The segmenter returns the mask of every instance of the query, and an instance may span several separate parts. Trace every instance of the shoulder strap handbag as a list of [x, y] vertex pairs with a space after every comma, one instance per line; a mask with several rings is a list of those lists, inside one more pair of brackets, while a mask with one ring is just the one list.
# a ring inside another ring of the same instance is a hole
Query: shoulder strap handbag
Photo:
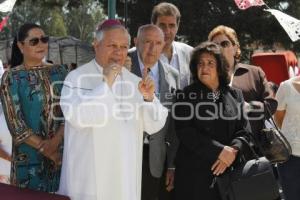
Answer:
[[267, 115], [265, 118], [273, 127], [271, 128], [265, 128], [260, 131], [259, 139], [258, 144], [261, 151], [266, 158], [272, 163], [282, 163], [287, 161], [292, 153], [292, 150], [290, 144], [282, 133], [277, 126], [272, 116], [267, 104], [265, 104], [265, 107]]
[[279, 197], [279, 189], [275, 178], [273, 172], [272, 166], [270, 162], [264, 157], [258, 157], [253, 148], [249, 144], [243, 137], [238, 137], [242, 142], [249, 147], [255, 158], [237, 166], [227, 169], [225, 173], [215, 178], [215, 182], [218, 188], [222, 200], [273, 200]]

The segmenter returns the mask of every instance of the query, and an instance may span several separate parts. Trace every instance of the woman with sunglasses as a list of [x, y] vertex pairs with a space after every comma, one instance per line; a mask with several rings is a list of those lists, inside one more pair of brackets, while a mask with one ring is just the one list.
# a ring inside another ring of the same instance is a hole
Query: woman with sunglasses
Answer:
[[247, 138], [248, 128], [248, 122], [244, 117], [242, 110], [244, 101], [241, 91], [234, 89], [229, 86], [229, 80], [227, 64], [218, 45], [211, 42], [205, 42], [197, 46], [192, 53], [190, 63], [190, 69], [194, 82], [176, 95], [177, 101], [174, 105], [174, 112], [172, 116], [175, 120], [176, 131], [179, 141], [179, 146], [176, 157], [175, 184], [174, 189], [175, 195], [175, 200], [198, 200], [202, 199], [213, 200], [222, 200], [215, 185], [214, 187], [214, 177], [220, 175], [233, 164], [239, 152], [243, 151], [243, 144], [237, 137], [242, 137]]
[[276, 111], [277, 103], [275, 99], [272, 95], [272, 91], [268, 82], [266, 78], [265, 74], [261, 68], [251, 65], [239, 63], [241, 56], [241, 52], [239, 43], [236, 32], [232, 28], [225, 26], [221, 25], [214, 28], [209, 34], [208, 39], [218, 44], [222, 47], [222, 51], [227, 61], [229, 66], [230, 86], [242, 90], [244, 98], [246, 102], [245, 106], [248, 113], [250, 123], [252, 131], [256, 139], [258, 139], [259, 133], [264, 126], [265, 117], [266, 109], [269, 109], [272, 114]]
[[1, 88], [0, 92], [3, 109], [7, 123], [9, 129], [13, 139], [11, 180], [11, 184], [15, 185], [21, 188], [28, 188], [41, 191], [52, 192], [57, 191], [59, 184], [63, 134], [64, 132], [64, 126], [62, 116], [59, 105], [59, 99], [63, 81], [67, 73], [67, 68], [63, 65], [59, 66], [43, 62], [47, 53], [49, 37], [45, 35], [44, 31], [38, 25], [29, 23], [21, 26], [12, 46], [12, 65], [11, 69], [5, 72], [2, 78]]

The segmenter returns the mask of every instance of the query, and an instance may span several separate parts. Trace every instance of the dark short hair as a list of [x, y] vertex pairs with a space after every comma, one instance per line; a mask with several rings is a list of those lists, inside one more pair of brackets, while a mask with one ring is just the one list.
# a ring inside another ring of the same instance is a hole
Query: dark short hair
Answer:
[[176, 17], [176, 21], [177, 25], [179, 25], [181, 16], [179, 9], [173, 4], [165, 2], [162, 2], [155, 6], [152, 11], [151, 22], [154, 24], [156, 24], [158, 17], [163, 16], [172, 16]]
[[228, 72], [228, 64], [226, 60], [221, 51], [221, 47], [215, 43], [213, 42], [206, 41], [201, 43], [196, 47], [194, 49], [192, 53], [190, 63], [189, 65], [192, 77], [194, 81], [194, 82], [199, 80], [197, 74], [198, 69], [197, 67], [199, 60], [200, 56], [204, 53], [208, 53], [214, 56], [217, 62], [217, 71], [219, 79], [220, 86], [227, 86], [230, 82], [230, 80]]
[[23, 63], [23, 55], [20, 50], [18, 46], [17, 47], [17, 42], [23, 42], [28, 36], [29, 31], [36, 28], [41, 29], [42, 29], [39, 25], [32, 23], [25, 23], [20, 27], [18, 32], [14, 39], [12, 46], [11, 61], [11, 67], [14, 67], [19, 65]]

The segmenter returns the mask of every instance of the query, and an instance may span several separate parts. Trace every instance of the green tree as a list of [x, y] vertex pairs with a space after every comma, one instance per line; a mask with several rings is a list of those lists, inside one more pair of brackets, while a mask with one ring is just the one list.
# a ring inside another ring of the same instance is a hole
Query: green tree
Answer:
[[80, 40], [85, 41], [91, 42], [95, 28], [96, 24], [103, 20], [105, 17], [102, 7], [98, 1], [90, 0], [84, 0], [86, 1], [81, 1], [80, 5], [76, 4], [76, 7], [69, 7], [69, 9], [65, 16], [65, 20], [68, 28], [68, 33], [73, 36], [80, 39]]
[[60, 9], [56, 7], [55, 7], [53, 11], [50, 14], [49, 19], [49, 23], [43, 25], [46, 27], [46, 31], [49, 35], [54, 36], [67, 36], [67, 28], [64, 21], [64, 16], [63, 18], [62, 13]]
[[[30, 22], [40, 24], [46, 33], [52, 36], [63, 36], [70, 35], [80, 39], [83, 41], [91, 42], [93, 35], [94, 28], [97, 23], [105, 18], [105, 14], [99, 1], [93, 0], [46, 0], [42, 1], [38, 0], [18, 0], [16, 5], [10, 17], [8, 26], [9, 32], [11, 37], [15, 36], [17, 32], [19, 27], [26, 22]], [[7, 37], [4, 33], [0, 34], [0, 39], [6, 39]]]
[[[19, 2], [17, 4], [14, 8], [12, 13], [10, 15], [8, 26], [8, 27], [10, 31], [10, 35], [11, 37], [15, 36], [17, 32], [19, 27], [23, 24], [27, 22], [37, 23], [42, 25], [45, 20], [47, 19], [47, 15], [49, 15], [49, 9], [44, 9], [41, 5], [41, 1], [28, 0], [27, 1]], [[31, 6], [34, 5], [36, 6]]]
[[[252, 7], [246, 10], [239, 10], [235, 4], [234, 0], [210, 0], [206, 1], [192, 0], [166, 0], [174, 4], [180, 9], [182, 16], [181, 22], [178, 33], [179, 39], [183, 39], [193, 46], [197, 45], [201, 41], [207, 40], [207, 36], [211, 29], [218, 25], [222, 24], [232, 27], [237, 31], [242, 47], [247, 47], [254, 41], [260, 41], [266, 45], [270, 45], [276, 41], [283, 43], [288, 48], [292, 48], [297, 51], [299, 51], [300, 42], [292, 43], [288, 36], [275, 18], [269, 13], [263, 10], [267, 6], [257, 7]], [[128, 0], [129, 4], [128, 9], [129, 23], [128, 25], [131, 35], [135, 35], [139, 26], [143, 24], [150, 23], [151, 12], [154, 5], [165, 0], [136, 0], [133, 2]], [[279, 10], [296, 18], [300, 19], [300, 0], [265, 0], [264, 2], [271, 8]], [[124, 16], [124, 0], [117, 1], [117, 13], [122, 19]], [[107, 1], [103, 1], [105, 7], [107, 7]], [[245, 48], [243, 52], [248, 51]], [[243, 55], [250, 55], [246, 53]]]

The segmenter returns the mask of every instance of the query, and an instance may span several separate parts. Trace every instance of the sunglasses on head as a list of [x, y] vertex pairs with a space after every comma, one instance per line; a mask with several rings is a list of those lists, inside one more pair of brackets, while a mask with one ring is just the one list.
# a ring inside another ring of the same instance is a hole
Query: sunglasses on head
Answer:
[[32, 46], [36, 46], [40, 41], [45, 44], [48, 43], [49, 39], [49, 36], [43, 36], [39, 38], [37, 37], [32, 38], [28, 40], [29, 45]]
[[207, 46], [207, 44], [201, 47], [201, 49], [205, 49], [210, 52], [217, 53], [217, 54], [220, 53], [220, 47], [216, 44], [212, 43], [214, 44], [208, 44]]
[[231, 44], [232, 43], [228, 40], [226, 40], [221, 42], [220, 43], [219, 45], [223, 48], [226, 48], [230, 46]]

